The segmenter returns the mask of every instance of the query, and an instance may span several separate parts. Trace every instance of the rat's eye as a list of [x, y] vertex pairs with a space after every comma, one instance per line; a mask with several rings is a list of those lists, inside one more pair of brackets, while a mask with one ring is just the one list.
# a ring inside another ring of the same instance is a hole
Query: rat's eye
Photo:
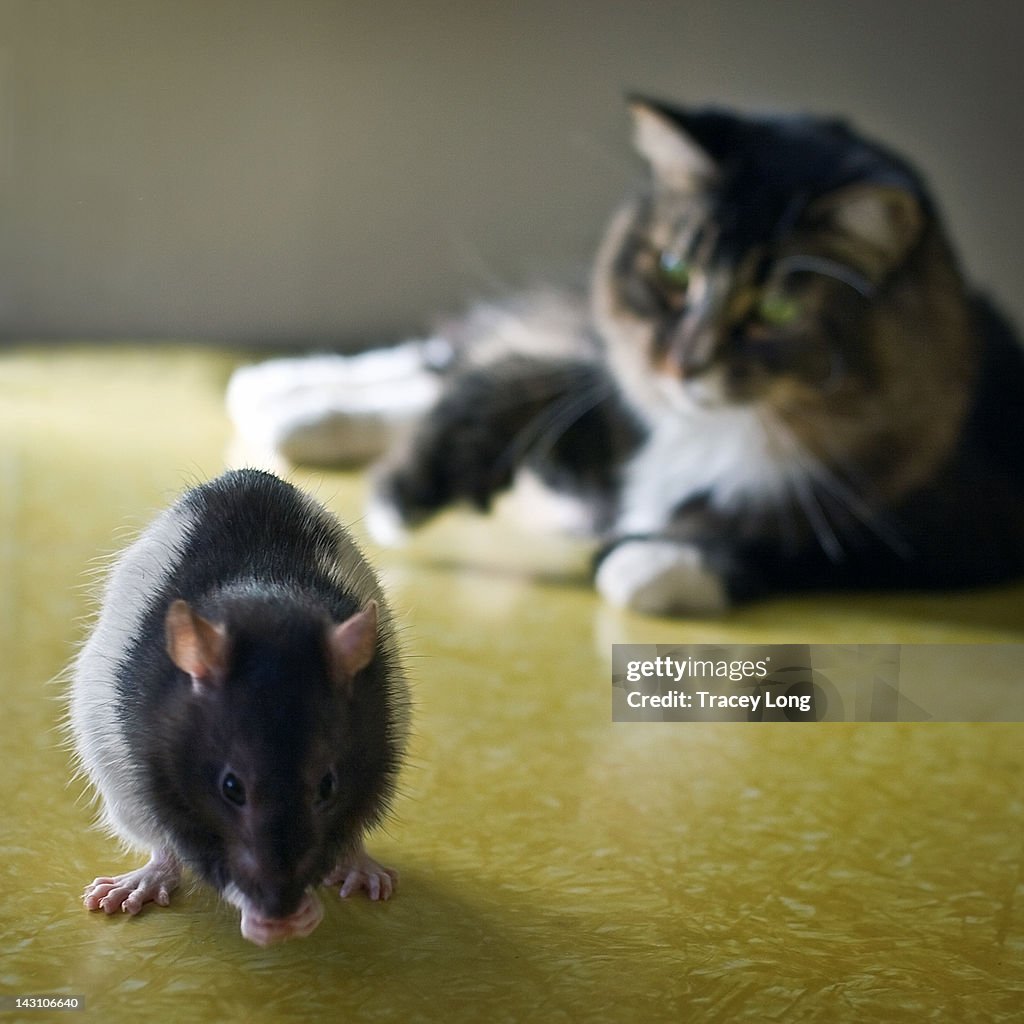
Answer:
[[778, 293], [769, 292], [762, 296], [757, 308], [757, 316], [761, 323], [773, 327], [785, 327], [799, 319], [803, 311], [803, 306], [798, 300]]
[[221, 791], [224, 798], [229, 802], [237, 806], [245, 805], [246, 799], [245, 789], [241, 781], [232, 772], [227, 772], [223, 777], [221, 783]]
[[677, 253], [663, 251], [658, 258], [657, 271], [658, 282], [664, 287], [671, 290], [681, 292], [686, 290], [690, 281], [690, 265], [688, 261]]
[[334, 771], [332, 770], [325, 774], [318, 785], [317, 794], [319, 800], [325, 802], [331, 798], [334, 794], [336, 789], [336, 777]]

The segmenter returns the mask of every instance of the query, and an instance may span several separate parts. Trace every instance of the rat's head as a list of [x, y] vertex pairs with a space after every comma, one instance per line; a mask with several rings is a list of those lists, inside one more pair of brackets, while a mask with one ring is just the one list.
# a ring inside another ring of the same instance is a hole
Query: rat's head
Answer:
[[340, 852], [380, 810], [390, 784], [394, 758], [386, 728], [386, 698], [377, 651], [378, 609], [374, 601], [339, 624], [293, 601], [237, 596], [215, 602], [201, 614], [181, 599], [172, 602], [166, 616], [167, 651], [178, 672], [177, 722], [169, 724], [168, 765], [157, 782], [168, 786], [186, 855], [206, 878], [247, 914], [265, 921], [288, 919], [304, 905], [307, 890], [324, 879]]

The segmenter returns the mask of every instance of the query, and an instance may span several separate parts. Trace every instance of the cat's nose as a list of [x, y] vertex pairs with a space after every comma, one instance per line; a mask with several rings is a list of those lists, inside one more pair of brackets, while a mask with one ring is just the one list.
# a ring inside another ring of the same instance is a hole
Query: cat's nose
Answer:
[[716, 332], [708, 325], [697, 331], [680, 331], [671, 340], [664, 354], [660, 368], [666, 375], [685, 380], [689, 380], [701, 376], [713, 367], [718, 346]]

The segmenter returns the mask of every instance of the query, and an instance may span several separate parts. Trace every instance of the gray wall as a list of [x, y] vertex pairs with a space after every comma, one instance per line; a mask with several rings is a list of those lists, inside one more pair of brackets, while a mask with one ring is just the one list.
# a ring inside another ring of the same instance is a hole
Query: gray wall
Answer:
[[0, 337], [193, 337], [250, 342], [359, 344], [423, 328], [434, 314], [517, 285], [581, 270], [606, 215], [639, 167], [628, 147], [622, 92], [632, 88], [683, 100], [844, 113], [913, 157], [929, 173], [969, 269], [1024, 322], [1018, 252], [1024, 220], [1021, 156], [1024, 151], [1024, 4], [949, 1], [627, 2], [340, 0], [0, 0]]

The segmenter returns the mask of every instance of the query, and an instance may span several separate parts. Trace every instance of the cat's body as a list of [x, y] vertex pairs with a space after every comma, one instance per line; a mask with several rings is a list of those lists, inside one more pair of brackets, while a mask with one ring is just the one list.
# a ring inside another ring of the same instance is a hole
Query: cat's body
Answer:
[[1024, 572], [1024, 356], [1009, 326], [990, 305], [967, 292], [926, 188], [906, 163], [836, 123], [802, 118], [752, 119], [715, 111], [692, 113], [640, 100], [633, 104], [637, 146], [652, 168], [650, 184], [614, 217], [596, 260], [589, 305], [572, 296], [549, 295], [478, 315], [463, 324], [443, 392], [407, 442], [379, 468], [372, 521], [382, 538], [460, 500], [483, 509], [526, 468], [582, 500], [604, 545], [597, 569], [597, 587], [614, 603], [654, 612], [709, 611], [770, 591], [849, 587], [954, 587], [1002, 581]]

